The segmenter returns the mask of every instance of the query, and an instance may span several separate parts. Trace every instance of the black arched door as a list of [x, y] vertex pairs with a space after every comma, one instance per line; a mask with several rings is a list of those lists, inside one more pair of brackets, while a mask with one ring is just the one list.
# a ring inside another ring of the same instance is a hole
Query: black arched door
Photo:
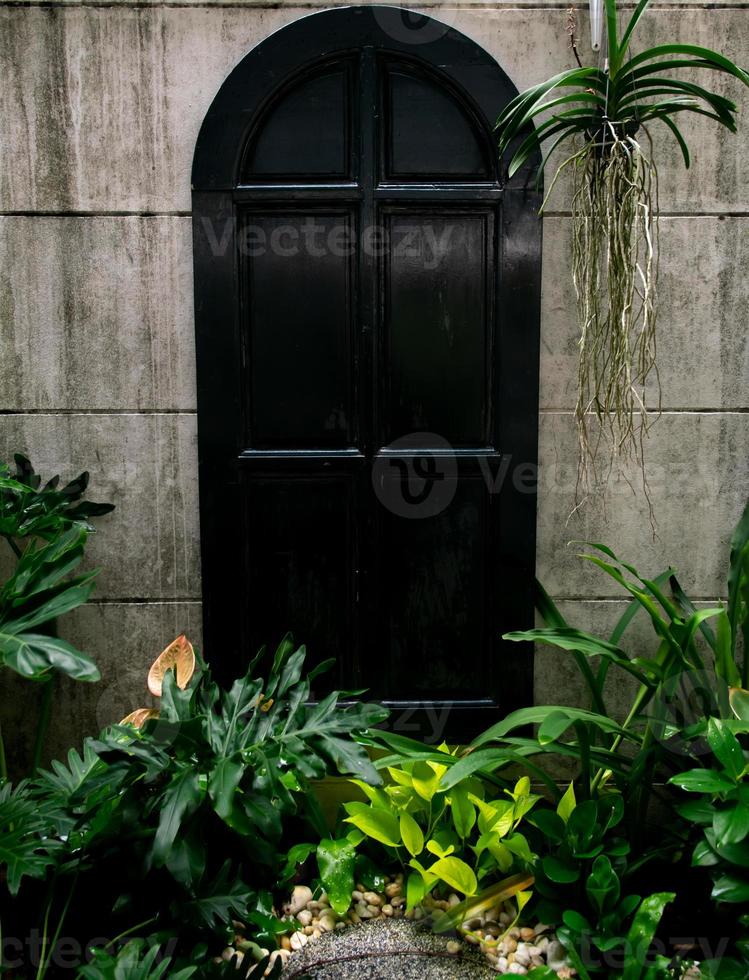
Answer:
[[498, 66], [476, 43], [432, 20], [391, 7], [340, 8], [307, 17], [275, 34], [247, 56], [226, 80], [206, 117], [196, 150], [193, 181], [201, 517], [206, 655], [218, 670], [236, 674], [254, 650], [289, 629], [308, 645], [312, 659], [337, 658], [337, 685], [366, 688], [393, 705], [401, 732], [464, 736], [511, 706], [531, 701], [531, 652], [500, 641], [503, 630], [531, 626], [534, 570], [540, 254], [539, 202], [523, 174], [510, 186], [501, 185], [490, 123], [516, 91]]

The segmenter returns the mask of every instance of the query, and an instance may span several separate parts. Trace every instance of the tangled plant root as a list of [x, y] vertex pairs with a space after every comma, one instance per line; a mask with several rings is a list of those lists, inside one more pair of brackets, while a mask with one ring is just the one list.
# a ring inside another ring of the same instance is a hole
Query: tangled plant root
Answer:
[[[652, 524], [654, 519], [644, 466], [644, 439], [660, 411], [660, 385], [656, 362], [656, 288], [658, 257], [658, 222], [657, 171], [650, 155], [635, 138], [621, 134], [609, 123], [605, 139], [591, 140], [560, 166], [549, 193], [561, 173], [570, 167], [573, 174], [573, 274], [580, 327], [578, 393], [575, 415], [578, 433], [578, 470], [575, 511], [593, 494], [604, 490], [616, 465], [626, 478], [623, 464], [637, 462]], [[650, 412], [645, 398], [648, 381], [654, 387], [656, 411]]]

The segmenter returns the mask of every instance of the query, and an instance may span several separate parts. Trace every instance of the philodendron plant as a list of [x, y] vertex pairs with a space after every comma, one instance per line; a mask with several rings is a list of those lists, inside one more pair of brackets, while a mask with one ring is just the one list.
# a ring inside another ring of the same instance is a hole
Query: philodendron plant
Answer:
[[[597, 451], [602, 440], [609, 442], [609, 462], [617, 457], [642, 459], [642, 438], [649, 425], [645, 387], [650, 380], [658, 389], [655, 334], [656, 318], [658, 180], [651, 146], [659, 122], [678, 143], [686, 167], [690, 167], [690, 150], [677, 122], [683, 112], [702, 115], [735, 132], [737, 107], [732, 101], [695, 83], [694, 78], [706, 72], [730, 75], [749, 85], [749, 75], [723, 55], [695, 44], [666, 43], [631, 54], [634, 31], [651, 0], [640, 0], [621, 32], [616, 0], [605, 0], [608, 45], [599, 65], [584, 65], [558, 74], [518, 95], [504, 110], [497, 121], [499, 154], [511, 151], [510, 177], [541, 149], [541, 172], [558, 146], [569, 148], [551, 183], [550, 192], [562, 171], [572, 171], [574, 189], [572, 265], [581, 333], [577, 408], [582, 489], [590, 488], [595, 480]], [[544, 121], [534, 128], [534, 120], [542, 114]]]

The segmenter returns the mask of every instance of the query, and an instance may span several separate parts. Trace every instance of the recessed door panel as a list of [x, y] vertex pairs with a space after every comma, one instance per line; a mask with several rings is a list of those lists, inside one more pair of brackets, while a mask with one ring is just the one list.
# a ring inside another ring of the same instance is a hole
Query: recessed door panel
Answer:
[[[418, 517], [418, 503], [409, 516], [407, 508], [396, 513], [384, 506], [378, 510], [378, 576], [381, 631], [377, 643], [384, 656], [371, 680], [380, 696], [422, 702], [446, 700], [492, 699], [494, 692], [489, 649], [492, 643], [486, 609], [491, 542], [488, 514], [490, 503], [482, 477], [456, 473], [443, 481], [438, 491], [448, 503], [435, 515]], [[391, 478], [398, 485], [415, 462], [409, 458], [390, 459]]]
[[330, 213], [285, 211], [271, 214], [247, 213], [242, 236], [246, 272], [247, 314], [244, 327], [248, 361], [249, 439], [253, 448], [318, 447], [343, 447], [355, 440], [353, 404], [354, 312], [354, 218], [346, 212]]
[[351, 69], [347, 65], [294, 82], [273, 102], [262, 118], [248, 147], [243, 167], [243, 183], [250, 183], [263, 179], [274, 180], [305, 179], [341, 179], [351, 175], [350, 90], [352, 82]]
[[431, 432], [456, 447], [485, 445], [489, 437], [491, 364], [491, 299], [494, 273], [493, 252], [493, 216], [490, 212], [474, 213], [446, 209], [441, 212], [400, 211], [386, 215], [390, 246], [384, 263], [384, 402], [382, 425], [383, 440], [386, 444], [415, 432]]
[[352, 650], [348, 638], [352, 633], [355, 608], [355, 571], [358, 546], [353, 529], [355, 476], [286, 475], [254, 473], [250, 464], [244, 474], [245, 568], [244, 606], [251, 651], [280, 640], [279, 631], [291, 631], [299, 642], [305, 642], [309, 652], [309, 666], [331, 657], [336, 657], [337, 669], [320, 681], [319, 691], [327, 690], [349, 670]]
[[491, 180], [491, 172], [484, 141], [480, 139], [475, 123], [470, 119], [465, 104], [461, 105], [449, 90], [435, 80], [402, 68], [390, 67], [386, 76], [386, 115], [388, 124], [384, 130], [387, 141], [385, 149], [386, 179], [424, 180], [428, 179]]

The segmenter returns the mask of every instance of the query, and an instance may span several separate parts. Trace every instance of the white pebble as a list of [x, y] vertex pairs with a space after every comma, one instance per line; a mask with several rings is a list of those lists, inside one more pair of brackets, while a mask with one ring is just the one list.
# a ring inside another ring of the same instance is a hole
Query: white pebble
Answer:
[[295, 932], [290, 936], [290, 941], [292, 949], [298, 951], [306, 945], [308, 941], [308, 937], [302, 932]]
[[312, 890], [308, 886], [298, 885], [293, 890], [289, 905], [290, 913], [296, 914], [304, 909], [313, 898]]
[[460, 943], [454, 940], [450, 940], [447, 944], [447, 952], [451, 954], [457, 954], [460, 950]]
[[531, 957], [524, 944], [520, 943], [516, 949], [514, 961], [525, 967], [529, 965]]
[[507, 973], [511, 974], [520, 975], [525, 975], [527, 971], [526, 967], [521, 965], [517, 962], [513, 962], [508, 968]]
[[297, 919], [299, 923], [303, 926], [309, 926], [312, 922], [313, 917], [312, 912], [308, 909], [304, 909], [297, 913]]

